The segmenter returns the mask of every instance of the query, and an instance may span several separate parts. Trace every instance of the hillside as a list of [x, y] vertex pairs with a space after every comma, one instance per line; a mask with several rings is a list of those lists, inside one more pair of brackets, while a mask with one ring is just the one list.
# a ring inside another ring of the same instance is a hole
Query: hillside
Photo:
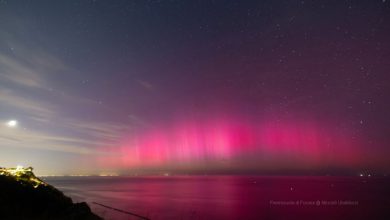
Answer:
[[71, 198], [67, 197], [60, 191], [36, 177], [32, 171], [32, 167], [26, 168], [19, 167], [17, 168], [0, 168], [0, 219], [9, 219], [32, 220], [36, 219], [43, 220], [53, 219], [64, 220], [101, 220], [103, 219], [91, 212], [89, 206], [85, 203], [73, 203]]

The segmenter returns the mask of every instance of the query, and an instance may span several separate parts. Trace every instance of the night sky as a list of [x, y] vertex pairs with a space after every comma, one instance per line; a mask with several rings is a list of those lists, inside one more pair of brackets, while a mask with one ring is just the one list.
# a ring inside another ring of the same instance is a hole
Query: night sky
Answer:
[[205, 174], [220, 173], [249, 174], [275, 173], [279, 174], [302, 173], [318, 174], [361, 173], [385, 174], [390, 172], [390, 115], [390, 1], [382, 0], [352, 1], [127, 1], [37, 1], [0, 1], [0, 166], [11, 167], [18, 165], [33, 166], [38, 174], [90, 174], [195, 173]]

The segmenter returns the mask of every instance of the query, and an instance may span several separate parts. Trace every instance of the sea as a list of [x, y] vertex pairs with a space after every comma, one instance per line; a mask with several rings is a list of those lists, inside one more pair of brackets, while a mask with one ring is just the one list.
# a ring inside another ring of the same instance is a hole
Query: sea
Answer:
[[74, 202], [87, 202], [91, 208], [93, 212], [107, 220], [125, 220], [136, 219], [169, 220], [205, 219], [216, 220], [222, 219], [233, 220], [243, 219], [256, 220], [297, 219], [301, 220], [312, 219], [316, 220], [323, 219], [343, 220], [348, 219], [390, 219], [390, 177], [384, 177], [300, 176], [140, 176], [130, 177], [45, 177], [44, 180], [72, 198]]

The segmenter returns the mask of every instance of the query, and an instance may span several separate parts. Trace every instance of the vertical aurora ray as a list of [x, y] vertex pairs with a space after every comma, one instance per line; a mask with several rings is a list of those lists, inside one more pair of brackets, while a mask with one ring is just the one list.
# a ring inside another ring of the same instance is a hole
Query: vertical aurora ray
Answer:
[[356, 144], [348, 133], [335, 130], [329, 125], [321, 124], [311, 121], [288, 121], [284, 122], [274, 121], [244, 123], [240, 120], [221, 120], [183, 121], [169, 125], [159, 126], [143, 133], [132, 136], [131, 141], [125, 141], [121, 147], [108, 149], [108, 151], [116, 153], [117, 157], [106, 157], [98, 160], [105, 165], [126, 168], [160, 167], [169, 166], [180, 166], [180, 164], [191, 164], [195, 165], [223, 161], [229, 164], [237, 164], [251, 162], [250, 169], [260, 169], [266, 164], [281, 168], [293, 165], [299, 166], [304, 164], [316, 167], [327, 166], [342, 166], [346, 167], [356, 165], [361, 159], [361, 147]]

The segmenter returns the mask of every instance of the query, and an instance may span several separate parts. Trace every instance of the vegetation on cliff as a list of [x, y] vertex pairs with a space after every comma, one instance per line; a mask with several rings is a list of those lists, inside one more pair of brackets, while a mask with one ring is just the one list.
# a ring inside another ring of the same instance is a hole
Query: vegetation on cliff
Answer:
[[53, 219], [64, 220], [101, 220], [102, 218], [92, 213], [89, 207], [85, 202], [81, 203], [73, 203], [71, 198], [67, 197], [60, 191], [41, 180], [34, 175], [31, 167], [27, 168], [18, 167], [16, 168], [0, 168], [0, 219], [9, 219], [32, 220], [36, 219], [43, 220]]

